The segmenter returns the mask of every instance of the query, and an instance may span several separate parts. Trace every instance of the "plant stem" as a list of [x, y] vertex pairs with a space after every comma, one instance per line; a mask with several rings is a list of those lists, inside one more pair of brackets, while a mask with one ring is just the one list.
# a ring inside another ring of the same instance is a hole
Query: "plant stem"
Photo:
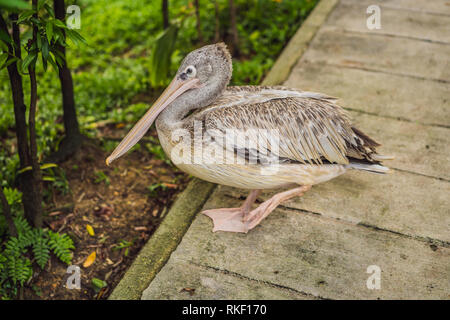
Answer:
[[199, 0], [194, 0], [195, 12], [196, 17], [196, 21], [197, 35], [198, 39], [197, 39], [199, 43], [203, 43], [203, 38], [201, 28], [201, 23], [199, 7], [200, 7]]
[[220, 25], [219, 8], [218, 2], [219, 1], [215, 0], [215, 33], [214, 42], [216, 42], [217, 43], [220, 39]]
[[163, 28], [166, 29], [169, 27], [169, 13], [168, 4], [169, 6], [168, 0], [162, 0], [162, 8], [163, 24]]
[[233, 0], [229, 0], [230, 17], [232, 38], [232, 45], [233, 55], [235, 56], [239, 56], [239, 40], [237, 28], [237, 17], [236, 8]]
[[[50, 157], [52, 161], [58, 162], [66, 159], [77, 151], [81, 145], [82, 141], [82, 137], [80, 131], [77, 116], [74, 95], [73, 81], [70, 70], [68, 67], [66, 59], [66, 51], [64, 46], [58, 45], [58, 49], [62, 54], [64, 58], [62, 65], [58, 65], [58, 70], [61, 87], [63, 106], [63, 119], [65, 131], [65, 137], [61, 143], [58, 151]], [[53, 2], [55, 17], [64, 23], [65, 13], [65, 0], [54, 0]], [[64, 37], [66, 36], [64, 30], [62, 30]]]
[[[31, 159], [28, 140], [26, 117], [26, 107], [24, 101], [22, 78], [18, 71], [16, 62], [12, 62], [7, 68], [10, 81], [14, 108], [15, 122], [15, 129], [17, 140], [18, 151], [20, 163], [20, 168], [24, 168], [31, 165]], [[34, 185], [29, 181], [32, 181], [32, 172], [28, 171], [19, 175], [17, 178], [19, 188], [22, 192], [22, 199], [25, 215], [30, 223], [33, 223], [33, 217], [35, 216], [34, 191]], [[21, 52], [20, 29], [16, 22], [18, 18], [18, 14], [14, 13], [9, 16], [12, 23], [12, 33], [13, 45], [8, 44], [9, 60], [14, 56], [21, 60]], [[0, 12], [0, 28], [7, 34], [9, 34], [7, 25]]]
[[[18, 146], [18, 150], [21, 167], [24, 167], [30, 164], [29, 152], [28, 147], [27, 138], [26, 107], [24, 102], [22, 78], [17, 69], [17, 63], [15, 62], [7, 67], [12, 90], [16, 128], [16, 134]], [[13, 40], [15, 44], [15, 49], [12, 45], [7, 44], [8, 47], [9, 59], [15, 56], [21, 59], [20, 32], [18, 26], [15, 22], [18, 18], [17, 14], [12, 14], [10, 17], [12, 21], [12, 26]], [[9, 35], [7, 25], [0, 12], [0, 28]]]
[[[33, 179], [34, 191], [32, 195], [35, 206], [35, 210], [33, 218], [33, 225], [36, 227], [41, 227], [42, 225], [41, 182], [41, 175], [37, 153], [36, 128], [35, 122], [37, 103], [37, 88], [35, 68], [35, 64], [31, 63], [28, 68], [30, 80], [30, 99], [29, 122], [29, 134], [30, 144], [31, 162]], [[33, 28], [33, 42], [37, 43], [37, 35], [38, 29], [36, 25]], [[33, 9], [37, 8], [37, 0], [32, 0]], [[37, 19], [38, 17], [36, 12], [33, 16]]]

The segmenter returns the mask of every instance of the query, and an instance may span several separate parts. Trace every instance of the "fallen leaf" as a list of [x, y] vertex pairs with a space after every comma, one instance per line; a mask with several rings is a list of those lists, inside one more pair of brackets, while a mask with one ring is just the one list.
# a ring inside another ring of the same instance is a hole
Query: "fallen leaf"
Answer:
[[178, 188], [178, 185], [177, 184], [167, 183], [162, 183], [162, 185], [166, 186], [168, 188], [174, 189]]
[[54, 231], [58, 230], [64, 223], [65, 219], [66, 218], [62, 218], [57, 220], [56, 220], [49, 223], [49, 227]]
[[102, 216], [105, 218], [110, 216], [114, 213], [114, 209], [111, 207], [107, 205], [102, 205], [99, 207], [94, 208], [96, 216], [97, 215]]
[[59, 215], [65, 213], [61, 211], [55, 211], [50, 213], [49, 212], [48, 216], [54, 216]]
[[98, 293], [101, 289], [107, 286], [107, 284], [106, 282], [102, 280], [97, 278], [93, 278], [91, 282], [92, 284], [93, 289]]
[[87, 268], [87, 267], [91, 266], [94, 262], [96, 258], [96, 251], [93, 251], [86, 259], [83, 264], [83, 267]]
[[88, 223], [86, 226], [87, 232], [88, 232], [90, 236], [95, 236], [94, 228], [90, 225]]
[[191, 296], [195, 294], [195, 288], [184, 288], [179, 291], [181, 292], [188, 292]]

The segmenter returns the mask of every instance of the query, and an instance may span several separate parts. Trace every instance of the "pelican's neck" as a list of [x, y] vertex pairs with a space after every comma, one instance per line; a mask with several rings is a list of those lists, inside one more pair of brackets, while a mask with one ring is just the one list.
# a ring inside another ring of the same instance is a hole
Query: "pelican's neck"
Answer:
[[229, 78], [222, 81], [213, 81], [201, 88], [191, 90], [184, 93], [176, 99], [162, 111], [156, 120], [156, 126], [157, 130], [170, 131], [181, 127], [183, 123], [183, 119], [191, 110], [202, 108], [209, 105], [217, 99], [224, 91], [229, 81]]

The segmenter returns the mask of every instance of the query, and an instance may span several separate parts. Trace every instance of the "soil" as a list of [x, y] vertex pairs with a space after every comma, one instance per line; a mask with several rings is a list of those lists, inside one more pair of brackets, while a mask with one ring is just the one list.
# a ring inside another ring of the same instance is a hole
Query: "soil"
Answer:
[[[73, 239], [75, 245], [72, 264], [80, 267], [81, 275], [81, 289], [68, 289], [66, 285], [67, 279], [72, 273], [67, 272], [68, 266], [53, 257], [44, 270], [36, 269], [32, 278], [25, 287], [24, 299], [106, 299], [120, 280], [140, 250], [161, 222], [176, 196], [187, 184], [189, 177], [168, 162], [141, 148], [124, 156], [109, 167], [105, 166], [105, 160], [108, 155], [96, 142], [86, 141], [77, 155], [60, 165], [65, 172], [71, 191], [66, 194], [56, 190], [50, 190], [51, 205], [46, 208], [45, 226], [55, 231], [66, 233]], [[111, 140], [117, 140], [121, 135], [117, 133], [117, 128], [104, 127], [102, 137], [115, 134]], [[87, 258], [92, 252], [96, 253], [95, 261], [88, 267], [83, 266]], [[92, 282], [94, 278], [104, 281], [107, 286], [103, 288], [95, 288]], [[150, 134], [150, 139], [157, 140], [154, 129]], [[89, 224], [94, 230], [93, 235], [88, 233]]]

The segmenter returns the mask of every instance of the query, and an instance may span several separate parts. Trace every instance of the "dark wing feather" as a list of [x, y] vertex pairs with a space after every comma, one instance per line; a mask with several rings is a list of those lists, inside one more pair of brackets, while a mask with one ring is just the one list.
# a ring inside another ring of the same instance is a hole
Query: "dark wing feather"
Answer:
[[[364, 160], [376, 163], [372, 156], [379, 144], [359, 130], [353, 127], [348, 117], [343, 109], [335, 103], [336, 99], [321, 94], [298, 91], [281, 87], [251, 87], [231, 87], [213, 104], [193, 114], [192, 119], [203, 121], [206, 131], [222, 132], [225, 138], [228, 130], [235, 130], [244, 132], [253, 129], [277, 130], [279, 138], [279, 144], [277, 148], [267, 140], [261, 145], [261, 139], [251, 134], [250, 138], [253, 147], [248, 147], [248, 141], [239, 140], [231, 142], [234, 150], [241, 156], [247, 158], [252, 156], [262, 160], [262, 156], [275, 157], [287, 161], [315, 164], [326, 162], [342, 164], [349, 164], [349, 158]], [[226, 139], [219, 139], [215, 141], [222, 144], [227, 144]]]

